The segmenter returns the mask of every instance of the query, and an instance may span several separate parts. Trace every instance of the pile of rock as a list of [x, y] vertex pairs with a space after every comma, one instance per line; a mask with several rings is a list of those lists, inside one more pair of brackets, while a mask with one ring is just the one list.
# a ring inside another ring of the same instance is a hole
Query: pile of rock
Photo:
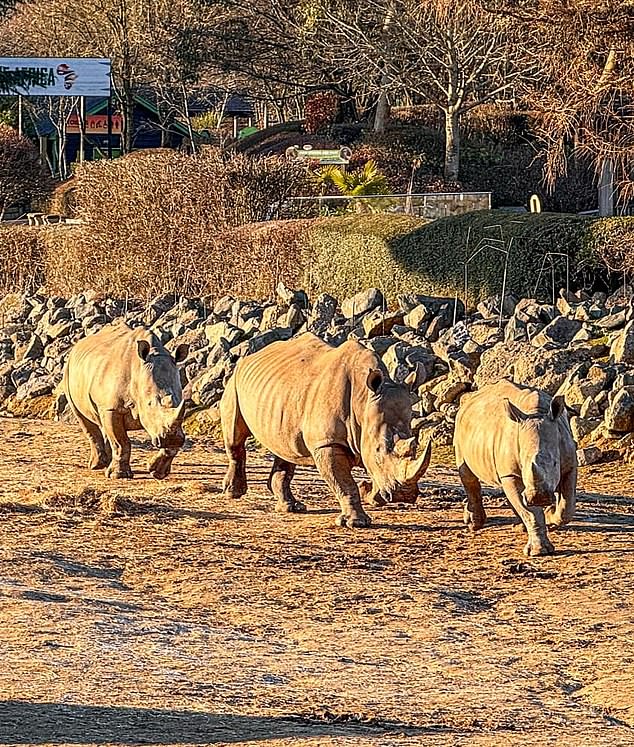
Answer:
[[[168, 293], [144, 303], [101, 297], [89, 291], [67, 299], [39, 294], [31, 296], [8, 296], [0, 301], [0, 406], [11, 412], [17, 403], [52, 394], [61, 378], [65, 358], [75, 341], [122, 317], [132, 326], [144, 324], [152, 328], [169, 350], [186, 341], [191, 351], [182, 368], [186, 395], [192, 407], [215, 408], [238, 359], [274, 342], [309, 330], [335, 346], [353, 338], [375, 351], [382, 359], [393, 379], [407, 383], [416, 395], [414, 428], [427, 430], [436, 443], [449, 445], [461, 396], [473, 388], [510, 375], [517, 381], [562, 394], [571, 412], [573, 433], [580, 444], [620, 439], [634, 430], [634, 312], [629, 301], [631, 290], [611, 296], [562, 293], [555, 305], [539, 303], [533, 299], [492, 298], [480, 304], [476, 312], [467, 317], [460, 300], [409, 294], [399, 297], [397, 309], [389, 309], [382, 292], [372, 288], [340, 302], [324, 293], [310, 303], [306, 293], [279, 286], [276, 301], [260, 302], [226, 297], [213, 301], [208, 298], [181, 298]], [[596, 448], [582, 451], [582, 460], [600, 458]]]

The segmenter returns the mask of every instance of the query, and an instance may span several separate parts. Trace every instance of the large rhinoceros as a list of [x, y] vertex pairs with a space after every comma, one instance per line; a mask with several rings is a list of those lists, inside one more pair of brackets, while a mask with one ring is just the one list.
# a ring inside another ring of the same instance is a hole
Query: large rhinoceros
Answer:
[[507, 380], [503, 380], [463, 397], [456, 420], [454, 443], [457, 464], [466, 495], [464, 518], [466, 524], [477, 530], [484, 525], [486, 517], [482, 502], [480, 481], [502, 487], [513, 509], [528, 530], [528, 541], [524, 550], [527, 555], [553, 554], [554, 548], [547, 535], [547, 526], [556, 527], [569, 522], [575, 511], [577, 468], [576, 446], [571, 433], [562, 397], [552, 397], [540, 390], [517, 385]]
[[179, 345], [173, 358], [153, 333], [144, 327], [131, 328], [122, 323], [107, 326], [97, 333], [82, 339], [71, 350], [64, 371], [62, 386], [70, 408], [77, 417], [90, 442], [91, 452], [89, 466], [93, 469], [106, 468], [106, 476], [113, 478], [131, 478], [130, 457], [131, 445], [126, 431], [143, 429], [150, 435], [153, 445], [161, 451], [147, 466], [156, 479], [167, 478], [174, 457], [184, 442], [182, 387], [176, 364], [187, 358], [188, 345]]
[[336, 522], [339, 526], [367, 527], [371, 520], [362, 508], [359, 490], [351, 473], [352, 466], [364, 466], [373, 482], [368, 491], [377, 506], [392, 502], [414, 502], [418, 491], [417, 482], [430, 464], [430, 444], [420, 458], [415, 458], [416, 442], [411, 433], [412, 399], [408, 389], [391, 381], [379, 357], [360, 343], [349, 341], [335, 349], [309, 332], [294, 339], [273, 343], [260, 351], [241, 360], [228, 383], [220, 404], [222, 425], [229, 465], [224, 481], [224, 493], [232, 498], [244, 495], [247, 488], [245, 465], [245, 442], [250, 433], [275, 456], [268, 485], [277, 500], [276, 511], [298, 512], [306, 509], [292, 494], [290, 485], [296, 465], [314, 465], [336, 496], [341, 506], [341, 513]]

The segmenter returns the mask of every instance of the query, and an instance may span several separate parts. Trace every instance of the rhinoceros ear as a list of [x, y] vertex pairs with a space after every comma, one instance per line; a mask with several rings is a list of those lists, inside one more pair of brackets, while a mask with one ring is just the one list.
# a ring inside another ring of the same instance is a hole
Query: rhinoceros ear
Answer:
[[150, 343], [145, 340], [137, 340], [137, 349], [139, 357], [144, 361], [146, 360], [151, 348]]
[[563, 395], [556, 395], [551, 401], [549, 409], [549, 414], [552, 419], [555, 420], [561, 416], [565, 409], [565, 403]]
[[183, 362], [187, 358], [189, 351], [189, 344], [183, 343], [178, 345], [175, 352], [174, 357], [176, 364]]
[[515, 422], [520, 422], [524, 419], [524, 415], [521, 410], [514, 405], [509, 399], [505, 399], [506, 408], [508, 417]]
[[378, 369], [370, 369], [368, 375], [366, 382], [369, 389], [376, 394], [378, 393], [382, 385], [384, 380], [383, 373]]

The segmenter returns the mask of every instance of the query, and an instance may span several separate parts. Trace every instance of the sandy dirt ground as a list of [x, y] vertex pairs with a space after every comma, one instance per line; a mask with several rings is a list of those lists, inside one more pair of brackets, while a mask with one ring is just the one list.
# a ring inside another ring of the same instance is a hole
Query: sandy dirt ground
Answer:
[[579, 511], [571, 527], [552, 535], [558, 552], [551, 558], [525, 560], [523, 536], [500, 495], [492, 491], [485, 500], [491, 523], [475, 536], [461, 527], [461, 490], [450, 464], [435, 464], [426, 476], [417, 507], [371, 510], [373, 528], [353, 531], [335, 528], [336, 507], [314, 470], [298, 470], [295, 488], [310, 510], [303, 516], [276, 515], [266, 491], [269, 457], [253, 450], [249, 456], [250, 492], [232, 503], [219, 495], [225, 456], [213, 443], [197, 440], [178, 455], [171, 478], [159, 483], [142, 472], [149, 448], [139, 439], [133, 449], [134, 480], [114, 483], [85, 468], [87, 449], [78, 426], [0, 417], [0, 743], [15, 745], [109, 744], [314, 746], [319, 745], [508, 745], [596, 747], [634, 744], [634, 467], [609, 464], [581, 470]]

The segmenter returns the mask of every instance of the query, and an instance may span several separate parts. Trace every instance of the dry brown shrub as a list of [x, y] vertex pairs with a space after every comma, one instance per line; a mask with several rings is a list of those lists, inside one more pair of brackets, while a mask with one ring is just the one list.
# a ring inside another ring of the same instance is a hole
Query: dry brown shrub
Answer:
[[72, 177], [57, 186], [53, 191], [49, 206], [49, 212], [53, 214], [58, 214], [67, 217], [75, 217], [76, 213], [76, 180]]
[[41, 229], [17, 225], [0, 226], [0, 294], [16, 291], [32, 292], [44, 283], [43, 238], [43, 233]]
[[86, 164], [77, 170], [76, 184], [77, 213], [84, 224], [49, 233], [47, 240], [46, 263], [47, 288], [51, 291], [66, 295], [89, 287], [104, 293], [145, 298], [159, 293], [176, 292], [188, 295], [213, 294], [231, 291], [269, 293], [270, 284], [286, 273], [280, 269], [279, 252], [270, 250], [277, 229], [273, 224], [262, 233], [257, 229], [249, 247], [242, 244], [249, 236], [230, 232], [233, 227], [270, 218], [277, 208], [290, 197], [309, 189], [309, 178], [303, 168], [278, 158], [252, 158], [240, 155], [224, 161], [215, 150], [195, 156], [186, 156], [166, 149], [116, 160]]

